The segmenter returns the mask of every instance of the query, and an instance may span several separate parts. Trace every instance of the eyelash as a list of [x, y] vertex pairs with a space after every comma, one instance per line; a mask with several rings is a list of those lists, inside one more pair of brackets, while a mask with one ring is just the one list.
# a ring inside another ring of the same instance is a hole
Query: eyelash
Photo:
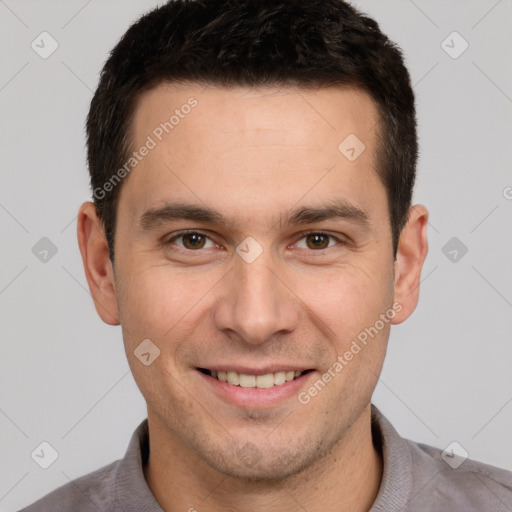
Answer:
[[313, 253], [321, 253], [334, 248], [341, 245], [344, 245], [346, 242], [340, 238], [329, 233], [321, 231], [316, 231], [312, 230], [314, 231], [309, 231], [302, 233], [299, 239], [295, 243], [295, 244], [311, 235], [320, 235], [328, 237], [336, 242], [333, 246], [328, 246], [327, 248], [315, 250], [311, 249], [303, 249]]
[[[173, 244], [176, 240], [187, 235], [196, 234], [202, 236], [206, 238], [214, 243], [210, 236], [200, 231], [196, 230], [186, 230], [178, 233], [173, 236], [164, 242], [165, 246]], [[183, 248], [178, 246], [178, 249], [187, 253], [200, 252], [200, 249], [194, 251], [194, 250]], [[217, 245], [219, 244], [214, 244]]]
[[[337, 246], [346, 244], [347, 242], [329, 233], [321, 231], [308, 231], [301, 234], [300, 238], [298, 238], [294, 244], [297, 244], [298, 242], [311, 235], [320, 235], [328, 237], [336, 242], [334, 245], [323, 249], [313, 250], [315, 249], [302, 249], [314, 253], [321, 253], [329, 249], [332, 249]], [[164, 242], [165, 246], [173, 244], [178, 239], [184, 236], [192, 234], [197, 234], [206, 238], [218, 246], [211, 238], [209, 235], [197, 230], [185, 230], [176, 234]], [[177, 246], [177, 249], [186, 253], [201, 252], [201, 249], [193, 250]]]

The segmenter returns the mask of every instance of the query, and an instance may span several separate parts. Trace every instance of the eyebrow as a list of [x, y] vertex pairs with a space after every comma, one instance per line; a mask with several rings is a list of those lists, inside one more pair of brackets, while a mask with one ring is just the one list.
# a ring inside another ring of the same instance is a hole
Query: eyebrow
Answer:
[[139, 218], [138, 224], [145, 230], [150, 230], [164, 223], [181, 219], [190, 220], [213, 224], [229, 224], [226, 218], [218, 212], [208, 207], [183, 203], [165, 203], [162, 207], [152, 208], [143, 213]]
[[351, 204], [344, 200], [337, 200], [328, 205], [319, 207], [303, 207], [292, 211], [283, 216], [281, 223], [294, 225], [314, 223], [332, 219], [343, 219], [365, 227], [369, 225], [369, 214], [364, 210]]
[[[233, 226], [233, 222], [228, 219], [218, 211], [206, 206], [177, 202], [166, 203], [162, 206], [149, 209], [139, 217], [138, 224], [143, 230], [151, 230], [163, 224], [177, 220], [188, 220], [221, 225], [229, 227]], [[324, 206], [314, 207], [316, 206], [300, 207], [292, 210], [280, 216], [279, 225], [299, 225], [315, 223], [333, 219], [342, 219], [367, 228], [369, 224], [369, 216], [366, 211], [344, 200], [336, 200]]]

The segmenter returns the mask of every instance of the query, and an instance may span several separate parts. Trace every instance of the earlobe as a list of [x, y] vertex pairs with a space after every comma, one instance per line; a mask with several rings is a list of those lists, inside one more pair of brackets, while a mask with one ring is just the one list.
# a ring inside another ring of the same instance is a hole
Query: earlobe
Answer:
[[119, 325], [119, 318], [112, 263], [109, 258], [108, 244], [106, 240], [102, 223], [97, 214], [95, 205], [91, 202], [85, 202], [79, 209], [77, 224], [77, 235], [86, 277], [96, 310], [103, 321], [110, 325]]
[[408, 221], [401, 234], [395, 264], [395, 291], [394, 300], [402, 305], [402, 310], [395, 316], [392, 322], [394, 324], [399, 324], [408, 318], [412, 313], [417, 305], [419, 297], [419, 289], [422, 269], [428, 250], [427, 232], [428, 216], [428, 210], [422, 205], [415, 205], [410, 208]]

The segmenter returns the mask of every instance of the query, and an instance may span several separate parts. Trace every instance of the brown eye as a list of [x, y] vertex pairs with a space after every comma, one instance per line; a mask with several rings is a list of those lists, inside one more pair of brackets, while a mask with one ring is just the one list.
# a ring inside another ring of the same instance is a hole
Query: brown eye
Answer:
[[205, 246], [206, 242], [206, 237], [198, 233], [191, 233], [187, 234], [181, 235], [182, 241], [183, 246], [188, 249], [192, 250], [197, 249], [201, 249]]
[[329, 246], [329, 242], [331, 237], [329, 235], [318, 233], [313, 234], [306, 235], [306, 244], [309, 249], [324, 249]]

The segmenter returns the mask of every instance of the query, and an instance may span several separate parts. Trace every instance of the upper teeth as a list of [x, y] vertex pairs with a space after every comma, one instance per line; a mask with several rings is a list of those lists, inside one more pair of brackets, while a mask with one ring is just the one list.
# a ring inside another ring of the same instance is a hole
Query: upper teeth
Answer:
[[229, 371], [216, 371], [212, 370], [211, 372], [212, 376], [223, 382], [227, 382], [232, 385], [239, 386], [246, 388], [268, 388], [281, 385], [288, 381], [290, 381], [302, 374], [302, 371], [282, 371], [261, 375], [251, 375]]

